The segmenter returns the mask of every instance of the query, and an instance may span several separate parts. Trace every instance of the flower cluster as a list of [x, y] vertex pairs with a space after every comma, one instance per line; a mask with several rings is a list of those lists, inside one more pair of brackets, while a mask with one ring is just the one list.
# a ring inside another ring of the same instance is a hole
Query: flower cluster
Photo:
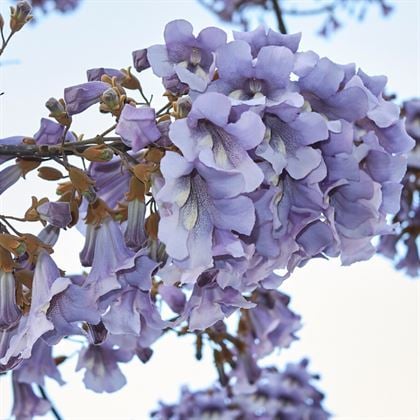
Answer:
[[322, 407], [323, 394], [316, 389], [311, 382], [318, 377], [310, 374], [307, 370], [308, 361], [303, 359], [300, 363], [288, 364], [281, 372], [276, 368], [264, 368], [261, 376], [256, 384], [256, 390], [251, 394], [245, 394], [229, 393], [226, 389], [215, 386], [207, 390], [192, 392], [187, 388], [183, 388], [179, 402], [175, 405], [171, 405], [162, 403], [159, 409], [152, 413], [152, 418], [158, 420], [180, 420], [189, 419], [196, 420], [206, 418], [235, 419], [315, 419], [323, 420], [330, 418], [330, 414]]
[[[17, 217], [0, 216], [0, 370], [13, 370], [16, 392], [28, 392], [32, 406], [14, 409], [42, 411], [46, 406], [33, 395], [32, 384], [42, 385], [45, 375], [60, 381], [50, 349], [65, 337], [82, 336], [86, 345], [80, 350], [77, 369], [84, 369], [84, 385], [97, 392], [113, 392], [126, 383], [118, 364], [137, 358], [146, 363], [152, 355], [151, 345], [167, 331], [196, 335], [198, 358], [204, 341], [213, 343], [215, 361], [222, 385], [234, 381], [237, 389], [251, 390], [265, 373], [256, 362], [274, 350], [291, 344], [300, 319], [287, 308], [288, 298], [275, 290], [296, 268], [315, 258], [341, 257], [343, 265], [370, 258], [374, 253], [373, 237], [394, 232], [395, 226], [387, 224], [387, 216], [398, 211], [407, 153], [415, 144], [406, 132], [396, 105], [384, 99], [385, 76], [370, 77], [353, 65], [340, 65], [311, 51], [297, 52], [301, 34], [285, 35], [261, 27], [252, 32], [236, 33], [230, 43], [222, 30], [208, 27], [195, 36], [191, 24], [180, 19], [165, 26], [165, 43], [133, 52], [134, 66], [139, 73], [150, 68], [162, 81], [168, 103], [158, 110], [152, 106], [139, 79], [129, 69], [89, 69], [87, 82], [66, 88], [63, 99], [50, 98], [46, 103], [51, 119], [42, 119], [40, 129], [33, 137], [19, 136], [2, 140], [0, 184], [1, 194], [35, 168], [41, 179], [58, 182], [58, 201], [34, 197], [21, 222], [40, 222], [45, 226], [38, 236], [19, 232], [12, 224]], [[75, 226], [86, 236], [79, 260], [88, 272], [78, 276], [68, 275], [57, 266], [51, 255], [61, 230]], [[72, 131], [78, 114], [95, 105], [115, 119], [115, 125], [90, 140]], [[233, 336], [223, 321], [235, 312], [241, 317]], [[69, 154], [90, 161], [88, 169], [69, 160]], [[49, 158], [61, 166], [44, 166]], [[14, 150], [17, 162], [8, 162]]]
[[400, 209], [393, 219], [393, 223], [400, 223], [396, 233], [389, 235], [381, 236], [378, 248], [378, 252], [395, 261], [396, 268], [403, 270], [410, 276], [415, 277], [419, 276], [420, 264], [419, 250], [420, 218], [420, 99], [412, 99], [404, 103], [402, 111], [406, 118], [406, 127], [407, 131], [416, 142], [416, 148], [408, 155], [408, 166], [407, 171], [403, 179], [403, 187], [401, 198]]

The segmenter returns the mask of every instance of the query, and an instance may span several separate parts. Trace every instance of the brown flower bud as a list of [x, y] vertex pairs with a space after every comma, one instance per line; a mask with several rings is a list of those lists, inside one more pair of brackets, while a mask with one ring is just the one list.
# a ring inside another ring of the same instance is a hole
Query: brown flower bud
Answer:
[[30, 14], [32, 9], [30, 5], [27, 1], [19, 1], [16, 5], [16, 7], [10, 7], [11, 12], [10, 21], [10, 28], [12, 32], [16, 32], [20, 30], [25, 24], [31, 20], [33, 16]]
[[104, 144], [100, 144], [102, 145], [98, 145], [92, 146], [83, 151], [82, 156], [83, 154], [83, 157], [90, 161], [97, 162], [105, 162], [111, 160], [114, 154], [114, 152], [108, 147]]
[[51, 97], [46, 103], [45, 105], [50, 112], [49, 116], [56, 119], [59, 123], [65, 126], [70, 126], [72, 119], [67, 113], [65, 103], [63, 99], [58, 100], [55, 98]]
[[57, 169], [50, 167], [45, 166], [45, 167], [38, 168], [38, 176], [44, 180], [55, 181], [60, 179], [63, 178], [63, 174]]

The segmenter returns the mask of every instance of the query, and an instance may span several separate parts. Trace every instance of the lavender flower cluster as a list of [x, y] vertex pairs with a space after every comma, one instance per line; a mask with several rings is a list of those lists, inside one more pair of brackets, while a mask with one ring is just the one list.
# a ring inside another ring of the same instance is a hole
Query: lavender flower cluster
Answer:
[[158, 420], [184, 420], [188, 419], [195, 420], [206, 418], [217, 418], [229, 420], [250, 419], [260, 419], [264, 420], [277, 419], [314, 419], [323, 420], [331, 417], [322, 406], [323, 394], [318, 391], [312, 384], [313, 379], [317, 379], [317, 375], [311, 375], [307, 370], [308, 361], [303, 359], [300, 363], [287, 365], [284, 370], [280, 371], [276, 368], [265, 368], [260, 378], [256, 384], [256, 391], [251, 394], [243, 394], [237, 395], [217, 386], [204, 391], [192, 392], [185, 387], [182, 391], [179, 402], [175, 405], [161, 403], [161, 407], [152, 414], [152, 418]]
[[395, 261], [396, 268], [405, 271], [409, 276], [416, 277], [419, 275], [420, 267], [420, 255], [419, 251], [420, 231], [420, 99], [412, 99], [404, 103], [402, 111], [406, 118], [406, 128], [408, 133], [416, 142], [416, 147], [409, 153], [408, 160], [408, 167], [403, 179], [404, 186], [402, 191], [400, 209], [393, 219], [393, 222], [400, 224], [395, 234], [381, 236], [378, 248], [378, 252]]
[[[285, 35], [261, 27], [251, 32], [235, 32], [231, 43], [221, 29], [205, 28], [196, 37], [189, 22], [177, 19], [165, 27], [165, 43], [133, 52], [134, 66], [139, 73], [149, 68], [162, 80], [168, 104], [156, 111], [151, 105], [138, 78], [131, 71], [99, 68], [88, 70], [88, 82], [64, 89], [64, 99], [47, 101], [51, 119], [43, 119], [36, 135], [3, 139], [2, 146], [33, 151], [32, 158], [22, 154], [14, 163], [5, 163], [11, 155], [1, 155], [0, 194], [34, 168], [42, 179], [59, 182], [57, 201], [34, 197], [22, 221], [43, 223], [44, 227], [38, 236], [18, 232], [6, 216], [0, 216], [0, 370], [13, 372], [16, 395], [15, 413], [39, 414], [48, 407], [33, 391], [33, 384], [42, 385], [46, 375], [62, 382], [50, 349], [66, 337], [83, 336], [86, 344], [79, 353], [77, 369], [84, 369], [84, 385], [97, 392], [114, 392], [126, 383], [118, 364], [137, 358], [146, 363], [152, 355], [152, 344], [167, 331], [196, 335], [198, 353], [204, 340], [216, 344], [215, 359], [221, 382], [229, 385], [232, 376], [238, 388], [252, 387], [263, 374], [256, 361], [275, 349], [287, 346], [293, 339], [300, 319], [287, 308], [287, 298], [275, 290], [296, 268], [315, 258], [341, 257], [343, 265], [370, 258], [374, 254], [373, 237], [394, 232], [396, 226], [387, 224], [387, 215], [398, 212], [407, 153], [414, 145], [399, 115], [399, 107], [383, 98], [386, 77], [367, 75], [352, 64], [340, 65], [311, 51], [297, 52], [301, 34]], [[90, 272], [73, 277], [60, 270], [50, 255], [62, 229], [76, 225], [86, 238], [80, 254], [80, 262]], [[115, 118], [116, 125], [87, 141], [70, 130], [76, 115], [95, 105]], [[222, 321], [234, 313], [241, 314], [236, 337], [232, 336]], [[69, 161], [67, 155], [77, 155], [91, 162], [87, 171]], [[44, 160], [53, 157], [66, 171], [44, 165]], [[143, 102], [128, 96], [140, 92]], [[107, 137], [115, 129], [116, 137]], [[19, 393], [29, 396], [19, 400]]]

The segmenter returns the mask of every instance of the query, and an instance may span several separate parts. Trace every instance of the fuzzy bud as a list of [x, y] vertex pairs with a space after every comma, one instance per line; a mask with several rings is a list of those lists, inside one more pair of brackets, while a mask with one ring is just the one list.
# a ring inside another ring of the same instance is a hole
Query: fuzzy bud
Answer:
[[19, 1], [16, 5], [16, 7], [11, 7], [10, 28], [12, 32], [18, 32], [25, 24], [31, 20], [33, 16], [30, 14], [32, 9], [30, 5], [27, 1]]

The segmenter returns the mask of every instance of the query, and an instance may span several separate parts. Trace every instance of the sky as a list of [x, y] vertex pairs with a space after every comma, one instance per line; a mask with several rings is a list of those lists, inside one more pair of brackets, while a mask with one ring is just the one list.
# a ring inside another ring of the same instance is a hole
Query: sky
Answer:
[[[339, 261], [313, 261], [295, 273], [284, 285], [283, 290], [292, 296], [292, 309], [303, 316], [303, 327], [299, 334], [300, 340], [266, 362], [282, 365], [287, 361], [296, 361], [305, 356], [310, 358], [312, 371], [322, 376], [319, 386], [326, 394], [326, 407], [339, 420], [412, 420], [420, 418], [420, 365], [418, 360], [420, 351], [420, 284], [393, 270], [389, 262], [378, 256], [370, 261], [356, 264], [350, 267], [341, 267]], [[109, 67], [120, 68], [131, 65], [131, 51], [162, 42], [165, 23], [177, 18], [186, 18], [192, 22], [196, 32], [207, 26], [218, 25], [229, 31], [233, 28], [221, 22], [195, 1], [161, 0], [142, 1], [84, 0], [77, 11], [66, 16], [54, 15], [39, 19], [38, 24], [25, 29], [14, 38], [3, 57], [5, 65], [0, 67], [0, 91], [5, 93], [0, 99], [0, 138], [20, 134], [32, 136], [38, 129], [40, 118], [49, 115], [43, 104], [50, 96], [61, 97], [65, 87], [86, 81], [85, 70], [94, 67]], [[195, 389], [207, 386], [216, 379], [210, 355], [206, 353], [203, 362], [195, 362], [191, 340], [168, 334], [154, 345], [154, 355], [149, 363], [144, 365], [137, 361], [121, 367], [127, 376], [128, 386], [114, 394], [96, 394], [85, 389], [81, 381], [82, 372], [74, 373], [76, 356], [61, 366], [66, 383], [62, 388], [51, 381], [47, 381], [49, 393], [65, 419], [146, 419], [159, 400], [175, 401], [183, 384]], [[400, 101], [420, 95], [420, 2], [413, 0], [398, 0], [394, 13], [387, 19], [381, 18], [377, 9], [372, 7], [363, 23], [347, 20], [344, 28], [327, 41], [315, 35], [321, 23], [313, 19], [295, 18], [286, 21], [290, 32], [303, 32], [301, 51], [310, 49], [339, 63], [355, 62], [368, 74], [387, 74], [389, 93], [396, 93]], [[31, 194], [53, 198], [53, 187], [39, 183], [32, 174], [25, 180], [2, 196], [0, 213], [22, 215], [29, 205]], [[81, 270], [76, 257], [83, 244], [83, 237], [73, 229], [61, 237], [54, 255], [59, 267], [70, 273]], [[92, 137], [112, 125], [111, 118], [92, 109], [75, 118], [75, 131]], [[0, 377], [0, 419], [8, 419], [11, 403], [10, 385], [7, 378]], [[157, 108], [160, 103], [162, 90], [159, 79], [147, 71], [140, 79], [147, 93], [154, 93]], [[78, 348], [78, 343], [68, 343], [57, 352], [69, 353]], [[0, 12], [6, 17], [9, 2], [1, 0]]]

